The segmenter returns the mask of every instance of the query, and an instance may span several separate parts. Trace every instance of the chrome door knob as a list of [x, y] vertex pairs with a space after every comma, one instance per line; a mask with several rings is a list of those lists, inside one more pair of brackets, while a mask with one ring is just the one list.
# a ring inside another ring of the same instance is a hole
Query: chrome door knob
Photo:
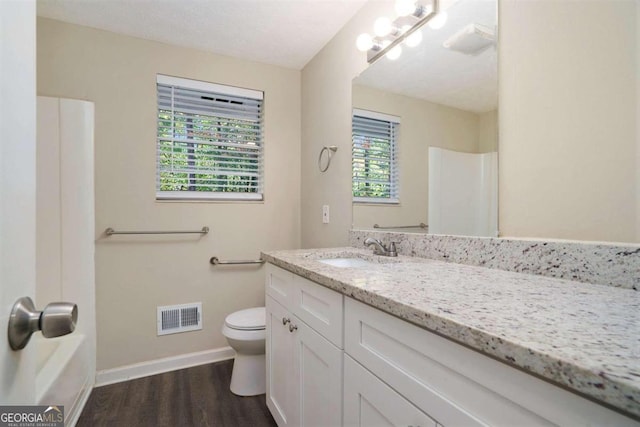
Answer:
[[43, 311], [37, 311], [33, 302], [30, 297], [24, 297], [17, 300], [13, 307], [9, 320], [8, 331], [8, 338], [11, 348], [15, 351], [23, 349], [29, 341], [32, 334], [40, 329], [44, 337], [51, 338], [68, 334], [74, 331], [77, 323], [78, 309], [76, 304], [65, 302], [57, 302], [47, 305]]
[[65, 302], [54, 302], [47, 305], [42, 312], [40, 318], [40, 330], [45, 338], [51, 338], [65, 335], [73, 332], [75, 329], [77, 321], [77, 313], [78, 309], [76, 304]]

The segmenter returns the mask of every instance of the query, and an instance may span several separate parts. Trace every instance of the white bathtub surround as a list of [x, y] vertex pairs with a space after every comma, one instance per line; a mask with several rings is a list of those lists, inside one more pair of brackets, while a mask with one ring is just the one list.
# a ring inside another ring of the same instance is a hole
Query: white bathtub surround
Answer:
[[94, 220], [95, 216], [94, 187], [94, 103], [86, 101], [38, 96], [37, 100], [36, 201], [36, 308], [41, 309], [51, 302], [64, 301], [76, 303], [78, 307], [78, 319], [75, 331], [67, 336], [45, 340], [39, 332], [32, 345], [37, 346], [38, 366], [36, 377], [36, 402], [42, 405], [60, 404], [65, 406], [65, 424], [73, 426], [80, 414], [94, 384], [96, 359], [95, 290], [95, 267]]
[[84, 334], [75, 334], [46, 340], [39, 333], [33, 341], [38, 347], [38, 359], [36, 377], [36, 401], [38, 405], [49, 405], [53, 403], [64, 406], [66, 415], [65, 424], [71, 426], [75, 425], [92, 390], [94, 378], [93, 364], [91, 360], [91, 344]]
[[429, 147], [428, 188], [428, 223], [430, 233], [476, 236], [498, 236], [498, 151], [487, 153], [462, 152], [436, 147]]
[[[267, 261], [391, 314], [447, 337], [523, 370], [636, 416], [640, 416], [640, 360], [637, 349], [638, 314], [640, 310], [640, 294], [630, 289], [620, 289], [546, 277], [402, 256], [391, 258], [373, 256], [369, 250], [348, 248], [266, 252], [262, 255]], [[326, 265], [318, 259], [356, 257], [373, 261], [367, 268], [343, 268]]]
[[510, 238], [490, 238], [442, 235], [432, 235], [362, 230], [350, 230], [350, 245], [360, 248], [367, 237], [373, 237], [385, 242], [396, 241], [399, 254], [430, 259], [558, 278], [631, 289], [640, 291], [640, 244], [624, 244], [554, 240], [529, 240]]

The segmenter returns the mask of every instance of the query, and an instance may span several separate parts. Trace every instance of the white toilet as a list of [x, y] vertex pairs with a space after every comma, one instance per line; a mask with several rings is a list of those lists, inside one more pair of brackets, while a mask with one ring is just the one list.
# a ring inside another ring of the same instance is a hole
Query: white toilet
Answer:
[[235, 350], [236, 354], [232, 374], [230, 389], [234, 394], [242, 396], [252, 396], [266, 393], [265, 331], [266, 319], [265, 307], [257, 307], [238, 311], [227, 316], [222, 331], [230, 346]]

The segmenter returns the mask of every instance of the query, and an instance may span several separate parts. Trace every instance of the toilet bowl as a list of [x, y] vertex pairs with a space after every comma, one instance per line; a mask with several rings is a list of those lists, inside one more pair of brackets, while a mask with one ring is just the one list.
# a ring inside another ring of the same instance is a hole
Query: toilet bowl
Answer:
[[233, 368], [230, 388], [233, 394], [243, 396], [252, 396], [266, 393], [265, 339], [266, 335], [265, 329], [266, 317], [264, 306], [237, 311], [226, 317], [222, 332], [229, 344], [236, 352]]

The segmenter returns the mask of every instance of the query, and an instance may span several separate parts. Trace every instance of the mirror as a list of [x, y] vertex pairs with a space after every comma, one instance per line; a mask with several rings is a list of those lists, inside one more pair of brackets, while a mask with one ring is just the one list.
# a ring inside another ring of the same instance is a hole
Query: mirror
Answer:
[[[446, 25], [436, 30], [427, 25], [422, 28], [423, 40], [417, 47], [402, 47], [403, 52], [396, 61], [382, 58], [370, 66], [352, 82], [353, 111], [374, 112], [378, 117], [395, 116], [399, 120], [397, 138], [398, 194], [397, 203], [372, 203], [372, 199], [353, 201], [353, 228], [484, 236], [495, 236], [497, 232], [497, 164], [498, 130], [497, 103], [498, 97], [496, 32], [497, 28], [497, 1], [459, 0], [448, 6]], [[487, 37], [492, 37], [491, 43], [486, 43]]]

